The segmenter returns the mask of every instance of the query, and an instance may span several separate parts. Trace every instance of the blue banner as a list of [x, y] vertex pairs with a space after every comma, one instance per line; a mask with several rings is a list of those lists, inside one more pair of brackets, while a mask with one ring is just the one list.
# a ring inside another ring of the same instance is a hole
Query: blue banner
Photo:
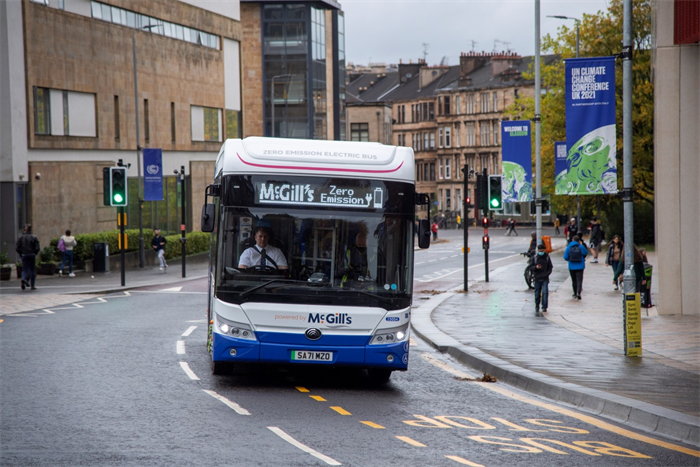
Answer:
[[[566, 142], [565, 141], [561, 142], [554, 142], [555, 180], [559, 179], [560, 176], [565, 177], [567, 170], [567, 155]], [[560, 192], [560, 188], [559, 184], [555, 183], [555, 195], [564, 195], [569, 193], [564, 191]]]
[[162, 149], [158, 148], [143, 148], [144, 186], [144, 201], [163, 201], [163, 181], [162, 158]]
[[527, 202], [532, 201], [532, 166], [530, 121], [503, 121], [501, 125], [502, 151], [503, 183], [503, 202]]
[[615, 59], [611, 57], [565, 59], [566, 133], [567, 156], [565, 172], [557, 173], [555, 193], [574, 195], [608, 194], [617, 192], [616, 131]]

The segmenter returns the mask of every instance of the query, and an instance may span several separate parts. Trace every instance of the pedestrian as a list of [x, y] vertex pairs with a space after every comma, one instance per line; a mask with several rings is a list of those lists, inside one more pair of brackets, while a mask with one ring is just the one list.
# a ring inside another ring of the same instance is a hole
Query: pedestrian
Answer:
[[554, 222], [554, 231], [556, 236], [559, 236], [560, 234], [560, 228], [559, 230], [560, 224], [560, 219], [557, 217]]
[[517, 237], [518, 235], [516, 228], [517, 221], [515, 219], [511, 219], [511, 233], [514, 233]]
[[531, 240], [527, 253], [530, 257], [534, 256], [536, 249], [537, 242], [536, 231], [532, 231], [531, 234]]
[[459, 215], [457, 215], [456, 220], [457, 228], [458, 230], [461, 229], [461, 216]]
[[598, 252], [600, 245], [602, 241], [602, 229], [599, 221], [596, 216], [592, 216], [591, 221], [589, 241], [590, 248], [593, 258], [590, 262], [593, 263], [598, 263]]
[[[638, 293], [642, 291], [642, 286], [646, 286], [645, 267], [644, 268], [645, 259], [643, 253], [639, 250], [635, 244], [633, 244], [633, 268], [635, 276], [635, 292]], [[624, 278], [624, 271], [625, 267], [624, 263], [625, 247], [623, 247], [621, 253], [619, 264], [616, 270], [616, 278], [621, 284]], [[623, 291], [624, 293], [624, 286]]]
[[568, 261], [570, 274], [572, 282], [573, 293], [572, 297], [579, 300], [581, 299], [582, 284], [585, 265], [585, 259], [588, 253], [588, 251], [578, 235], [575, 235], [572, 239], [571, 243], [566, 247], [564, 254], [564, 260]]
[[510, 217], [507, 221], [506, 226], [506, 230], [505, 234], [506, 236], [510, 236], [511, 232], [511, 219]]
[[535, 297], [536, 312], [540, 312], [540, 304], [541, 302], [543, 312], [547, 312], [548, 304], [548, 291], [549, 277], [552, 273], [553, 267], [550, 256], [545, 251], [545, 245], [541, 243], [537, 246], [537, 253], [530, 258], [533, 272]]
[[567, 238], [567, 245], [570, 244], [573, 239], [573, 237], [577, 235], [578, 229], [577, 223], [575, 218], [571, 218], [571, 219], [567, 227], [568, 227]]
[[36, 274], [36, 256], [40, 250], [40, 244], [38, 238], [32, 234], [32, 224], [26, 224], [23, 228], [23, 234], [19, 239], [16, 245], [16, 252], [20, 255], [22, 262], [22, 270], [21, 287], [24, 291], [28, 285], [32, 290], [36, 290], [35, 284]]
[[618, 269], [620, 262], [622, 258], [623, 246], [624, 246], [619, 235], [614, 235], [608, 247], [606, 258], [605, 262], [606, 266], [611, 266], [613, 273], [613, 286], [615, 291], [619, 290], [618, 283], [617, 269]]
[[152, 240], [152, 247], [157, 253], [160, 264], [160, 271], [167, 270], [168, 265], [167, 264], [164, 256], [165, 254], [165, 249], [167, 241], [164, 237], [160, 235], [160, 230], [155, 228], [154, 233], [154, 237]]
[[438, 226], [437, 222], [433, 222], [431, 229], [433, 236], [433, 240], [437, 240], [438, 236]]
[[71, 235], [71, 230], [66, 230], [65, 235], [61, 236], [58, 242], [58, 249], [62, 254], [62, 259], [61, 266], [59, 272], [59, 276], [62, 276], [66, 262], [70, 263], [69, 264], [69, 277], [75, 277], [75, 274], [73, 272], [73, 250], [77, 243], [75, 237]]

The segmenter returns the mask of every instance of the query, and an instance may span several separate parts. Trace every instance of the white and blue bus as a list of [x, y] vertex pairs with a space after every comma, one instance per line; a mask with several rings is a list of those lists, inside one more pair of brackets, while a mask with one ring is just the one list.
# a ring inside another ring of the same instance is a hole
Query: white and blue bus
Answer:
[[379, 144], [253, 137], [226, 140], [216, 160], [214, 184], [208, 186], [202, 216], [202, 231], [212, 232], [208, 313], [209, 323], [208, 346], [213, 374], [229, 373], [236, 362], [331, 365], [366, 368], [373, 379], [386, 381], [394, 370], [405, 371], [408, 363], [415, 234], [421, 248], [428, 248], [430, 235], [427, 219], [416, 222], [416, 204], [427, 204], [428, 196], [416, 193], [413, 149]]

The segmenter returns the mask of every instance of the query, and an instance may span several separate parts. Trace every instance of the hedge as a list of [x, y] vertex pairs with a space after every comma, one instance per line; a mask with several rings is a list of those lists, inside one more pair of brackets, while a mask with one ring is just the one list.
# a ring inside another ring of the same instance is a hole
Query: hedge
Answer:
[[[97, 233], [79, 234], [75, 235], [77, 244], [74, 248], [74, 261], [92, 260], [94, 256], [94, 243], [108, 243], [110, 255], [119, 254], [118, 243], [119, 229]], [[211, 238], [211, 234], [202, 232], [191, 232], [186, 234], [186, 254], [190, 255], [208, 251]], [[181, 256], [180, 234], [165, 236], [166, 242], [165, 258], [169, 259]], [[127, 238], [127, 252], [138, 251], [139, 247], [139, 229], [129, 229], [124, 231]], [[144, 249], [152, 249], [151, 242], [154, 235], [153, 230], [144, 228]], [[54, 248], [57, 260], [60, 260], [61, 253], [57, 250], [58, 238], [50, 240], [50, 246]]]

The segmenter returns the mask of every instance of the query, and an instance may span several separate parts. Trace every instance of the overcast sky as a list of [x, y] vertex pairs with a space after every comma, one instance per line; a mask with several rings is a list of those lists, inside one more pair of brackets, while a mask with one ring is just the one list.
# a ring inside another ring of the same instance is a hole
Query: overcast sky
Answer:
[[[346, 61], [365, 65], [371, 62], [398, 63], [401, 58], [404, 63], [421, 58], [427, 46], [427, 65], [438, 65], [445, 56], [449, 65], [458, 65], [460, 52], [494, 50], [495, 40], [509, 43], [496, 43], [497, 51], [509, 49], [523, 56], [534, 55], [535, 41], [534, 0], [340, 0], [345, 15], [346, 35]], [[607, 0], [540, 0], [540, 24], [541, 36], [548, 34], [555, 35], [558, 27], [565, 24], [572, 29], [576, 23], [572, 20], [549, 19], [546, 15], [562, 15], [581, 19], [584, 13], [593, 14], [600, 10], [607, 10]], [[477, 43], [472, 47], [472, 40]]]

